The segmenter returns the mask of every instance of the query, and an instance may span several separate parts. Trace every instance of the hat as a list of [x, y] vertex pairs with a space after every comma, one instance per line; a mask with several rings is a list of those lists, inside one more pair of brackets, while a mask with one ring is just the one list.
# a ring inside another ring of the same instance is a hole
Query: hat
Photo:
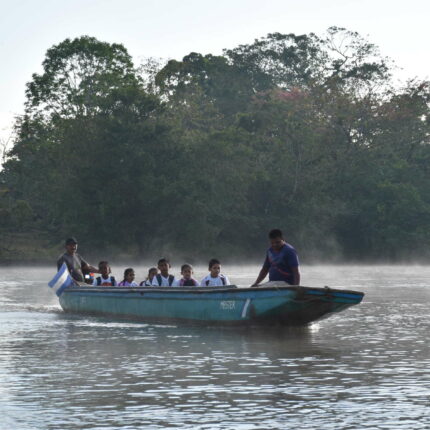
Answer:
[[76, 239], [73, 237], [66, 239], [65, 244], [65, 245], [76, 244], [78, 243]]

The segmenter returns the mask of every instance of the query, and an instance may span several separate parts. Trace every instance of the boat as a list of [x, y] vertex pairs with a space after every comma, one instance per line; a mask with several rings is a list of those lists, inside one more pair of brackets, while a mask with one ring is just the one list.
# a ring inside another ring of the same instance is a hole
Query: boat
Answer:
[[269, 325], [292, 326], [304, 325], [339, 312], [362, 301], [364, 293], [355, 291], [334, 289], [326, 287], [322, 288], [299, 286], [291, 286], [283, 282], [269, 282], [258, 287], [240, 288], [234, 285], [219, 287], [120, 287], [71, 286], [66, 288], [59, 298], [60, 304], [65, 312], [134, 319], [149, 322], [174, 323], [178, 322], [199, 323], [210, 325]]

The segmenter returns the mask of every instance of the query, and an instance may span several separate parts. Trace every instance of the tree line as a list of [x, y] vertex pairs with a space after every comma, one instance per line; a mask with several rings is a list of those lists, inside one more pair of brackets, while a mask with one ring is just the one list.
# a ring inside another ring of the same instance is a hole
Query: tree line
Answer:
[[46, 231], [54, 242], [71, 234], [93, 248], [137, 255], [178, 253], [196, 258], [214, 255], [250, 258], [261, 254], [268, 229], [282, 228], [304, 258], [363, 260], [397, 259], [429, 255], [430, 235], [430, 82], [411, 80], [400, 87], [393, 84], [393, 64], [379, 53], [378, 48], [354, 32], [332, 27], [322, 36], [272, 33], [249, 44], [224, 50], [222, 55], [191, 53], [182, 59], [161, 63], [150, 61], [137, 67], [123, 45], [106, 43], [89, 36], [67, 39], [47, 50], [41, 74], [34, 74], [26, 89], [25, 112], [16, 120], [14, 141], [0, 172], [0, 230], [7, 233]]

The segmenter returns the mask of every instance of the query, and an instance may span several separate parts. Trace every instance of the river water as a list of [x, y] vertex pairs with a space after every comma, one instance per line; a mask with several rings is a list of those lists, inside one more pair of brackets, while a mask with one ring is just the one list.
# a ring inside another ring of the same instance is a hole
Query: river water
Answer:
[[[430, 291], [430, 267], [414, 266], [302, 266], [302, 285], [342, 287], [366, 292], [361, 304], [306, 328], [298, 329], [248, 329], [159, 325], [62, 314], [55, 295], [46, 285], [54, 274], [52, 269], [0, 268], [0, 430], [65, 429], [157, 429], [161, 428], [208, 429], [400, 429], [430, 429], [430, 326], [429, 313]], [[259, 268], [255, 266], [226, 266], [222, 269], [237, 285], [246, 286], [254, 280]], [[204, 267], [196, 269], [198, 277], [205, 275]], [[138, 276], [144, 274], [144, 267], [136, 269]], [[120, 277], [121, 267], [113, 271]]]

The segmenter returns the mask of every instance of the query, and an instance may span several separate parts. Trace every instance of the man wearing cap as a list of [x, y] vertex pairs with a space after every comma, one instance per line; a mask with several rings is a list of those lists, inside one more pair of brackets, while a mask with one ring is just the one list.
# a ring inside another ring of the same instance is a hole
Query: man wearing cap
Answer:
[[84, 282], [84, 277], [83, 270], [87, 272], [99, 273], [98, 269], [88, 264], [77, 252], [77, 240], [73, 237], [65, 240], [65, 247], [66, 251], [57, 261], [57, 269], [59, 270], [63, 263], [65, 263], [73, 279], [78, 282]]

